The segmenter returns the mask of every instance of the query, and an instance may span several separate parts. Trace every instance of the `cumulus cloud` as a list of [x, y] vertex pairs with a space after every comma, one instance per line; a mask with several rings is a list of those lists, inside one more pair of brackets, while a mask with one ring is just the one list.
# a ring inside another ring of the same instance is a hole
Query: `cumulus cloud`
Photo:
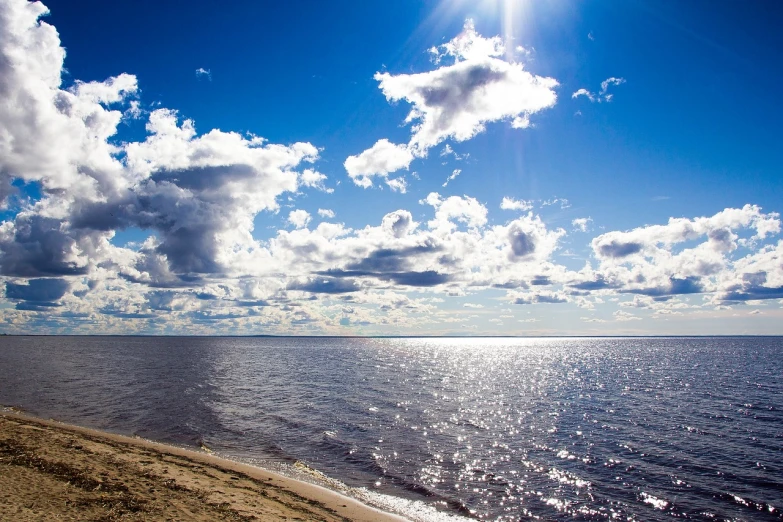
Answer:
[[297, 228], [305, 228], [310, 221], [311, 217], [309, 213], [304, 210], [298, 209], [290, 212], [287, 221], [292, 225]]
[[592, 220], [589, 216], [585, 218], [577, 218], [573, 219], [571, 223], [575, 230], [583, 232], [587, 232], [589, 226]]
[[485, 206], [480, 203], [474, 198], [467, 196], [463, 197], [453, 196], [443, 199], [438, 193], [432, 192], [421, 203], [427, 204], [432, 206], [436, 209], [435, 218], [428, 223], [430, 228], [440, 230], [451, 230], [457, 226], [455, 222], [463, 223], [470, 227], [474, 228], [483, 226], [487, 221], [487, 210]]
[[307, 187], [314, 188], [328, 193], [332, 193], [334, 189], [326, 188], [324, 183], [327, 178], [327, 176], [312, 169], [304, 169], [299, 175], [299, 181], [302, 186]]
[[[730, 301], [732, 297], [742, 300], [749, 299], [739, 289], [763, 287], [762, 293], [769, 292], [775, 295], [774, 284], [755, 285], [742, 279], [747, 274], [770, 269], [774, 274], [774, 263], [759, 270], [751, 268], [756, 261], [771, 255], [774, 259], [774, 248], [768, 247], [754, 255], [732, 263], [729, 257], [742, 243], [749, 244], [780, 232], [780, 221], [778, 213], [765, 213], [756, 205], [746, 205], [742, 208], [728, 208], [709, 217], [689, 218], [671, 218], [666, 225], [651, 225], [624, 232], [614, 231], [602, 234], [592, 240], [593, 253], [600, 262], [604, 280], [628, 292], [660, 297], [670, 295], [709, 292], [724, 287], [723, 298]], [[750, 237], [741, 238], [740, 233], [747, 235], [750, 231]]]
[[569, 302], [569, 298], [562, 292], [556, 292], [545, 290], [534, 292], [510, 292], [509, 297], [513, 300], [513, 304], [522, 305], [527, 305], [539, 303], [542, 304], [559, 304]]
[[403, 194], [407, 192], [407, 182], [404, 177], [401, 177], [393, 179], [387, 179], [385, 182], [388, 187], [393, 191], [399, 192]]
[[510, 210], [527, 211], [533, 208], [532, 202], [523, 200], [516, 200], [512, 198], [508, 197], [503, 197], [502, 202], [501, 200], [500, 208], [504, 210]]
[[476, 33], [473, 22], [468, 19], [461, 34], [440, 47], [439, 58], [450, 57], [454, 63], [426, 73], [393, 75], [389, 73], [376, 73], [375, 78], [388, 101], [406, 101], [413, 106], [405, 122], [413, 124], [413, 134], [409, 146], [418, 155], [426, 155], [428, 149], [449, 138], [462, 142], [483, 131], [487, 122], [511, 119], [513, 127], [527, 127], [529, 116], [554, 105], [557, 99], [554, 89], [558, 84], [554, 79], [534, 75], [524, 70], [522, 64], [507, 62], [499, 58], [505, 52], [498, 37], [487, 39]]
[[407, 169], [413, 160], [413, 155], [406, 145], [396, 145], [385, 139], [380, 139], [369, 149], [356, 156], [349, 156], [344, 163], [344, 167], [355, 184], [365, 188], [373, 186], [372, 176], [378, 176], [384, 179], [388, 179], [388, 174], [403, 169]]
[[622, 322], [642, 320], [641, 318], [630, 313], [622, 310], [616, 310], [613, 315], [616, 321], [624, 321]]
[[5, 292], [6, 297], [17, 302], [17, 309], [24, 309], [34, 311], [40, 309], [45, 309], [60, 306], [56, 301], [60, 300], [68, 290], [70, 285], [65, 279], [53, 278], [51, 279], [31, 279], [25, 284], [6, 283]]
[[748, 227], [756, 231], [755, 237], [762, 238], [780, 231], [779, 215], [775, 213], [764, 214], [759, 206], [746, 205], [741, 209], [726, 209], [710, 217], [701, 217], [693, 219], [683, 218], [671, 218], [667, 225], [655, 225], [639, 228], [626, 232], [611, 232], [600, 235], [593, 240], [592, 245], [594, 251], [602, 260], [621, 259], [636, 254], [652, 256], [660, 252], [660, 248], [670, 249], [674, 245], [703, 237], [707, 238], [707, 245], [710, 249], [718, 252], [734, 250], [737, 246], [734, 230]]
[[[287, 146], [268, 144], [262, 138], [215, 130], [199, 137], [191, 120], [180, 121], [175, 111], [161, 108], [150, 113], [145, 140], [119, 144], [112, 140], [124, 115], [120, 109], [138, 93], [136, 77], [124, 73], [101, 82], [76, 82], [66, 89], [61, 86], [64, 53], [55, 28], [37, 19], [46, 11], [42, 4], [12, 0], [0, 12], [0, 76], [5, 80], [0, 84], [0, 176], [7, 185], [12, 178], [38, 184], [42, 198], [4, 223], [0, 231], [1, 267], [3, 274], [30, 277], [88, 274], [97, 263], [122, 264], [120, 271], [130, 279], [151, 282], [231, 270], [236, 251], [256, 248], [251, 236], [254, 216], [264, 210], [277, 210], [277, 197], [302, 185], [316, 185], [324, 178], [313, 171], [298, 174], [293, 168], [316, 159], [319, 151], [307, 142]], [[130, 227], [154, 231], [158, 238], [133, 257], [118, 251], [109, 242], [115, 231]]]
[[525, 70], [523, 64], [503, 60], [504, 48], [499, 37], [485, 38], [476, 32], [472, 20], [467, 20], [462, 33], [450, 41], [431, 50], [436, 64], [448, 59], [452, 64], [442, 66], [432, 71], [414, 74], [391, 74], [387, 72], [377, 72], [374, 77], [387, 100], [391, 102], [405, 101], [413, 106], [405, 121], [412, 126], [412, 135], [408, 145], [394, 145], [386, 140], [381, 140], [360, 155], [348, 157], [345, 168], [357, 184], [367, 187], [372, 185], [370, 177], [374, 175], [384, 176], [393, 171], [408, 167], [414, 157], [426, 157], [429, 149], [448, 139], [463, 142], [484, 131], [487, 123], [508, 120], [514, 128], [527, 128], [530, 124], [530, 116], [555, 105], [557, 97], [554, 89], [559, 85], [555, 79], [532, 74]]
[[396, 238], [400, 238], [404, 237], [410, 232], [416, 228], [417, 224], [413, 220], [413, 218], [410, 212], [405, 210], [397, 210], [384, 216], [382, 222], [382, 229], [386, 231]]
[[[693, 294], [700, 293], [706, 306], [720, 308], [783, 298], [783, 245], [779, 215], [752, 205], [695, 218], [672, 218], [668, 223], [602, 233], [591, 240], [593, 257], [577, 272], [556, 259], [566, 232], [533, 213], [533, 202], [504, 197], [499, 208], [516, 212], [491, 215], [485, 203], [468, 195], [445, 196], [431, 191], [416, 209], [399, 208], [366, 222], [347, 224], [324, 221], [314, 225], [310, 212], [330, 221], [336, 214], [329, 208], [299, 208], [309, 189], [329, 192], [326, 176], [316, 168], [320, 150], [310, 143], [273, 144], [258, 136], [218, 130], [198, 133], [196, 123], [168, 108], [143, 111], [135, 76], [125, 73], [100, 81], [62, 83], [64, 52], [55, 29], [39, 19], [45, 10], [39, 3], [7, 0], [0, 9], [0, 196], [7, 199], [0, 231], [0, 284], [4, 284], [0, 320], [9, 331], [23, 331], [28, 321], [104, 332], [144, 330], [214, 333], [220, 325], [244, 332], [350, 333], [343, 328], [364, 325], [372, 331], [397, 332], [463, 321], [439, 306], [451, 298], [479, 294], [488, 312], [499, 302], [590, 308], [597, 304], [621, 308], [613, 318], [627, 321], [633, 307], [651, 310], [637, 321], [686, 311]], [[421, 75], [381, 75], [383, 90], [412, 104], [412, 141], [401, 146], [381, 139], [370, 153], [348, 158], [346, 168], [358, 184], [377, 183], [402, 192], [407, 188], [405, 178], [389, 176], [442, 141], [466, 139], [492, 121], [520, 119], [519, 126], [554, 98], [554, 80], [537, 78], [505, 59], [501, 39], [480, 37], [469, 24], [460, 36], [433, 51], [437, 69]], [[134, 141], [120, 141], [115, 134], [122, 120], [144, 117], [147, 133]], [[265, 214], [277, 214], [286, 205], [283, 228], [268, 227], [264, 240], [253, 237]], [[120, 247], [117, 234], [127, 230], [143, 236]], [[590, 218], [575, 218], [570, 226], [589, 233]], [[540, 204], [567, 207], [567, 201], [555, 198]], [[459, 156], [444, 144], [444, 157]], [[15, 189], [35, 197], [14, 196]]]
[[766, 245], [758, 251], [748, 255], [734, 262], [732, 272], [721, 274], [719, 279], [720, 283], [720, 290], [715, 299], [722, 302], [743, 302], [755, 300], [778, 299], [783, 297], [783, 241], [779, 240], [776, 245]]

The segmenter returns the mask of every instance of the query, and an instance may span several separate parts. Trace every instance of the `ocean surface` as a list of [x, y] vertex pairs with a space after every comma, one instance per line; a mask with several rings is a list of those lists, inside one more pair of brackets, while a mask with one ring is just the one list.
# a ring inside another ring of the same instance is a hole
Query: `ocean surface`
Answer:
[[710, 338], [271, 338], [1, 337], [0, 342], [0, 405], [17, 407], [38, 416], [185, 446], [206, 446], [223, 455], [247, 462], [284, 467], [298, 461], [362, 492], [377, 503], [418, 520], [445, 520], [462, 517], [490, 520], [783, 520], [783, 337]]

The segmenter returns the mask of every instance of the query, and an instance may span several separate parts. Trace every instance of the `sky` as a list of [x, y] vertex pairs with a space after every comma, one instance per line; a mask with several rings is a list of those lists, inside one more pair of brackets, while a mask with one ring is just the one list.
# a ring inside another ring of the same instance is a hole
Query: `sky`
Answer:
[[783, 194], [780, 87], [783, 83], [783, 4], [775, 1], [468, 0], [291, 2], [46, 1], [0, 0], [0, 332], [11, 334], [320, 335], [668, 335], [783, 334]]

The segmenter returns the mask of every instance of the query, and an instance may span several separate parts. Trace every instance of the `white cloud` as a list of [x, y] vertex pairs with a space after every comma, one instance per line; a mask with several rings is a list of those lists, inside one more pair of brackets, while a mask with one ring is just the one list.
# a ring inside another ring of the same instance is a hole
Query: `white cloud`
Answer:
[[445, 188], [448, 184], [451, 181], [455, 179], [461, 173], [461, 169], [454, 169], [454, 170], [450, 176], [445, 181], [442, 186]]
[[622, 310], [616, 310], [613, 315], [616, 321], [630, 321], [641, 320], [641, 318], [630, 313], [626, 312]]
[[673, 295], [695, 293], [714, 293], [716, 299], [729, 301], [776, 297], [783, 294], [783, 270], [775, 266], [779, 255], [773, 245], [767, 245], [754, 254], [733, 261], [730, 256], [738, 249], [740, 243], [750, 244], [780, 232], [780, 216], [775, 213], [763, 213], [758, 206], [747, 205], [740, 209], [728, 208], [710, 217], [688, 218], [671, 218], [667, 224], [642, 227], [624, 232], [614, 231], [599, 235], [592, 240], [593, 251], [600, 264], [601, 276], [584, 274], [594, 283], [584, 283], [592, 288], [622, 288], [626, 291], [662, 298]]
[[670, 218], [667, 225], [655, 225], [639, 228], [626, 232], [608, 232], [597, 237], [592, 241], [593, 250], [598, 257], [606, 261], [613, 260], [620, 260], [633, 255], [653, 257], [660, 253], [662, 248], [668, 250], [676, 244], [706, 236], [709, 241], [704, 245], [717, 252], [733, 251], [736, 247], [737, 236], [731, 231], [748, 227], [757, 231], [754, 237], [761, 238], [780, 232], [780, 219], [777, 213], [764, 214], [757, 205], [745, 205], [742, 209], [728, 208], [710, 217], [701, 217], [693, 219], [681, 218]]
[[140, 119], [144, 113], [140, 103], [138, 100], [130, 100], [128, 109], [125, 110], [124, 115], [127, 119]]
[[[214, 130], [198, 137], [192, 120], [178, 121], [177, 112], [161, 108], [150, 113], [145, 140], [118, 144], [113, 139], [124, 116], [121, 108], [134, 117], [142, 114], [136, 99], [138, 82], [132, 74], [121, 74], [101, 82], [76, 82], [67, 90], [60, 89], [64, 53], [54, 28], [37, 18], [46, 11], [40, 3], [10, 0], [0, 10], [0, 73], [4, 91], [0, 101], [0, 135], [13, 138], [0, 140], [0, 177], [6, 187], [12, 177], [40, 183], [41, 200], [3, 223], [1, 272], [26, 276], [85, 275], [101, 264], [112, 267], [129, 280], [161, 285], [183, 284], [181, 276], [196, 280], [195, 274], [224, 273], [241, 265], [259, 247], [252, 237], [254, 215], [264, 210], [277, 210], [277, 196], [297, 190], [299, 179], [295, 167], [318, 158], [317, 148], [305, 142], [287, 146], [268, 144], [261, 138]], [[157, 233], [157, 239], [131, 254], [109, 243], [116, 230], [132, 227]]]
[[326, 188], [324, 182], [327, 178], [325, 175], [312, 169], [304, 169], [299, 176], [299, 182], [302, 186], [314, 188], [328, 193], [332, 193], [334, 189]]
[[568, 199], [555, 197], [548, 200], [541, 201], [541, 207], [544, 207], [559, 204], [561, 209], [565, 209], [570, 208], [571, 205]]
[[587, 97], [590, 101], [596, 101], [596, 97], [588, 90], [584, 88], [580, 88], [572, 94], [572, 99], [578, 98], [579, 96], [583, 96]]
[[516, 200], [512, 198], [508, 197], [503, 197], [502, 202], [501, 200], [500, 208], [504, 210], [511, 210], [526, 211], [531, 210], [533, 206], [531, 201], [520, 200]]
[[451, 146], [447, 142], [444, 146], [439, 155], [442, 157], [454, 156], [452, 157], [457, 161], [462, 161], [470, 157], [470, 153], [459, 154], [453, 150]]
[[200, 78], [204, 77], [208, 79], [210, 81], [212, 81], [212, 75], [211, 70], [202, 68], [197, 68], [195, 71], [196, 77]]
[[584, 88], [580, 88], [572, 94], [572, 99], [574, 99], [583, 96], [587, 98], [592, 102], [609, 102], [613, 99], [613, 94], [609, 94], [608, 90], [610, 86], [619, 86], [627, 81], [623, 78], [611, 77], [601, 82], [601, 90], [596, 94]]
[[[578, 272], [557, 261], [565, 229], [553, 227], [532, 212], [533, 202], [504, 198], [499, 208], [518, 211], [510, 221], [492, 221], [486, 206], [474, 197], [429, 194], [414, 212], [401, 208], [355, 228], [327, 221], [314, 226], [308, 210], [290, 210], [286, 225], [263, 241], [252, 237], [265, 212], [279, 212], [282, 199], [291, 205], [304, 189], [325, 190], [326, 176], [314, 168], [319, 150], [310, 143], [272, 144], [260, 137], [218, 130], [198, 134], [195, 123], [166, 108], [143, 112], [135, 76], [122, 73], [101, 82], [75, 82], [67, 90], [60, 85], [64, 52], [55, 29], [37, 19], [44, 12], [40, 3], [7, 0], [0, 11], [0, 179], [0, 197], [9, 197], [11, 181], [35, 182], [42, 198], [24, 202], [0, 223], [0, 284], [4, 289], [0, 322], [7, 331], [29, 331], [30, 320], [51, 330], [67, 325], [104, 332], [163, 327], [172, 332], [258, 331], [324, 333], [347, 333], [339, 321], [350, 316], [350, 327], [387, 332], [440, 328], [466, 319], [449, 315], [453, 297], [480, 296], [488, 313], [511, 303], [590, 308], [598, 303], [606, 317], [639, 322], [700, 309], [710, 311], [736, 305], [783, 299], [783, 242], [779, 215], [752, 205], [722, 210], [709, 217], [673, 218], [664, 224], [605, 232], [592, 239], [593, 258]], [[500, 40], [484, 39], [467, 29], [462, 37], [437, 50], [438, 60], [454, 59], [454, 64], [437, 69], [433, 86], [463, 87], [462, 67], [473, 62], [480, 73], [501, 71], [499, 82], [508, 80], [517, 64], [501, 61]], [[387, 162], [369, 154], [352, 166], [357, 181], [375, 176], [393, 190], [405, 190], [405, 178], [389, 179], [388, 173], [408, 166], [414, 155], [408, 147], [386, 142]], [[430, 122], [443, 132], [467, 114], [468, 127], [478, 120], [473, 108], [447, 106], [457, 120], [446, 125], [430, 113], [417, 116], [414, 137]], [[118, 125], [127, 117], [147, 118], [147, 135], [138, 141], [122, 142], [116, 137]], [[115, 233], [138, 228], [150, 236], [118, 248]], [[589, 218], [575, 218], [570, 225], [589, 233]], [[567, 207], [567, 201], [555, 197], [540, 204]], [[332, 209], [316, 209], [321, 218], [335, 218]], [[65, 314], [81, 314], [85, 319], [80, 327]], [[472, 100], [473, 90], [457, 101]], [[634, 317], [632, 309], [650, 310]], [[444, 145], [445, 155], [457, 155]]]
[[448, 138], [458, 141], [465, 141], [484, 131], [486, 123], [508, 120], [514, 128], [527, 128], [530, 124], [529, 116], [553, 106], [557, 98], [554, 90], [558, 85], [556, 79], [534, 75], [526, 71], [521, 63], [510, 62], [500, 59], [505, 50], [499, 37], [485, 38], [477, 33], [471, 20], [467, 20], [462, 33], [442, 46], [431, 49], [437, 65], [447, 56], [454, 62], [425, 73], [395, 75], [385, 72], [377, 72], [374, 77], [379, 83], [379, 87], [390, 102], [405, 101], [413, 106], [405, 121], [412, 125], [412, 135], [408, 146], [390, 144], [387, 140], [382, 140], [358, 156], [349, 157], [344, 167], [357, 184], [366, 187], [372, 186], [371, 176], [384, 175], [408, 166], [414, 156], [425, 157], [429, 149]]
[[562, 291], [556, 292], [548, 290], [536, 290], [534, 291], [518, 292], [514, 291], [508, 292], [508, 297], [512, 300], [513, 304], [521, 305], [540, 304], [560, 304], [569, 302], [572, 300]]
[[463, 223], [472, 228], [480, 227], [486, 224], [487, 220], [487, 211], [486, 207], [473, 198], [466, 196], [465, 197], [453, 196], [449, 197], [444, 200], [438, 193], [433, 192], [428, 195], [426, 199], [420, 202], [433, 206], [436, 210], [435, 218], [427, 224], [431, 229], [446, 230], [450, 230], [456, 227], [455, 221]]
[[309, 213], [304, 210], [298, 209], [290, 212], [287, 221], [298, 229], [305, 228], [310, 221], [311, 217]]
[[483, 37], [476, 32], [473, 20], [469, 19], [465, 22], [462, 32], [450, 41], [438, 47], [434, 47], [430, 49], [430, 53], [435, 57], [435, 63], [439, 63], [441, 59], [447, 56], [452, 57], [455, 61], [472, 60], [479, 60], [490, 57], [498, 57], [503, 55], [505, 50], [502, 40], [499, 36], [487, 38]]
[[574, 228], [574, 230], [578, 230], [582, 232], [587, 232], [589, 226], [592, 220], [589, 216], [585, 218], [577, 218], [573, 219], [571, 223]]
[[393, 191], [399, 192], [403, 194], [407, 192], [407, 183], [404, 177], [401, 177], [393, 179], [386, 179], [385, 182], [388, 187]]
[[556, 99], [554, 89], [558, 84], [556, 80], [529, 74], [520, 63], [510, 63], [498, 58], [504, 51], [497, 38], [486, 39], [476, 33], [472, 21], [467, 21], [463, 33], [441, 47], [443, 54], [454, 58], [455, 63], [426, 73], [392, 75], [388, 73], [377, 73], [375, 77], [388, 101], [405, 100], [413, 106], [406, 121], [413, 124], [413, 133], [409, 147], [416, 155], [425, 156], [428, 149], [448, 138], [464, 141], [483, 131], [486, 123], [511, 118], [513, 126], [526, 127], [529, 115], [555, 105]]
[[394, 237], [399, 238], [404, 237], [416, 228], [418, 224], [414, 221], [410, 212], [406, 210], [397, 210], [384, 216], [381, 227], [385, 231]]
[[406, 145], [395, 145], [386, 139], [380, 139], [369, 149], [356, 156], [349, 156], [344, 163], [345, 168], [354, 183], [364, 188], [373, 186], [372, 177], [377, 176], [384, 178], [390, 173], [403, 169], [407, 169], [413, 159], [413, 155]]

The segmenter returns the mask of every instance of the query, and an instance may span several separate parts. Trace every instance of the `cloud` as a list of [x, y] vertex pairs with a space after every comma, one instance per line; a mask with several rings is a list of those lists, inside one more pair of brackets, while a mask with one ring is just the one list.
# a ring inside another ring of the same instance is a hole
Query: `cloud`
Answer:
[[407, 192], [407, 183], [404, 177], [401, 177], [393, 179], [388, 179], [385, 181], [387, 186], [393, 191], [399, 192], [403, 194]]
[[631, 321], [641, 320], [641, 318], [625, 311], [621, 310], [618, 310], [613, 313], [613, 315], [616, 321], [620, 321], [624, 322]]
[[573, 219], [571, 223], [575, 230], [583, 232], [587, 232], [589, 226], [592, 220], [589, 216], [585, 218], [577, 218]]
[[324, 182], [327, 178], [327, 176], [312, 169], [304, 169], [299, 175], [299, 183], [303, 186], [317, 189], [328, 193], [332, 193], [334, 189], [326, 188]]
[[403, 238], [410, 232], [415, 229], [417, 225], [413, 220], [411, 213], [405, 210], [397, 210], [384, 216], [382, 222], [382, 228], [396, 238]]
[[659, 297], [682, 294], [718, 292], [718, 299], [726, 301], [746, 301], [756, 295], [769, 295], [772, 299], [776, 294], [776, 286], [783, 286], [783, 274], [764, 283], [750, 274], [765, 273], [776, 274], [782, 271], [775, 265], [778, 253], [769, 245], [757, 253], [732, 262], [729, 256], [742, 245], [750, 245], [780, 231], [780, 221], [778, 213], [763, 213], [758, 206], [746, 205], [741, 208], [728, 208], [709, 217], [687, 218], [671, 218], [666, 225], [651, 225], [624, 232], [614, 231], [601, 234], [592, 240], [592, 247], [604, 278], [621, 291]]
[[504, 48], [499, 37], [485, 38], [476, 32], [472, 20], [466, 20], [462, 33], [442, 46], [431, 49], [436, 65], [449, 58], [453, 63], [425, 73], [393, 75], [387, 72], [377, 72], [374, 77], [387, 100], [391, 102], [406, 101], [412, 108], [405, 121], [412, 126], [412, 135], [408, 145], [395, 145], [384, 139], [357, 156], [349, 156], [344, 165], [353, 181], [363, 187], [372, 187], [372, 176], [383, 176], [409, 166], [414, 157], [426, 157], [429, 149], [449, 138], [455, 141], [465, 141], [484, 131], [486, 123], [508, 120], [514, 128], [527, 128], [530, 124], [529, 116], [555, 105], [557, 81], [552, 78], [533, 75], [525, 70], [522, 64], [503, 60]]
[[454, 169], [454, 170], [450, 176], [445, 181], [442, 186], [445, 188], [448, 184], [451, 181], [455, 179], [461, 173], [461, 169]]
[[195, 70], [195, 74], [197, 78], [206, 78], [210, 81], [212, 81], [212, 75], [211, 70], [202, 68], [198, 68]]
[[287, 221], [291, 224], [297, 228], [305, 228], [310, 221], [311, 217], [309, 213], [304, 210], [298, 209], [290, 212]]
[[7, 298], [14, 300], [24, 301], [31, 305], [48, 307], [57, 306], [54, 302], [62, 298], [68, 290], [70, 285], [66, 280], [58, 278], [51, 279], [29, 279], [26, 284], [5, 283], [5, 294]]
[[613, 240], [599, 245], [597, 252], [599, 255], [605, 258], [623, 258], [638, 253], [642, 250], [643, 246], [641, 243], [629, 242], [622, 242], [615, 240]]
[[322, 278], [314, 278], [300, 282], [294, 282], [288, 285], [288, 290], [296, 290], [314, 293], [339, 294], [360, 291], [360, 286], [354, 280], [335, 278]]
[[345, 168], [354, 183], [364, 188], [373, 187], [372, 177], [377, 176], [387, 179], [388, 174], [399, 170], [408, 168], [413, 159], [413, 155], [406, 145], [396, 145], [385, 139], [380, 139], [369, 149], [356, 156], [349, 156], [344, 163]]
[[726, 303], [783, 298], [783, 241], [778, 241], [776, 245], [768, 245], [755, 252], [740, 259], [734, 263], [734, 272], [726, 274], [721, 274], [721, 290], [716, 297], [717, 301]]
[[428, 149], [448, 138], [458, 141], [464, 141], [483, 131], [486, 123], [510, 119], [513, 127], [528, 127], [529, 116], [554, 105], [557, 99], [554, 89], [558, 84], [556, 80], [530, 74], [518, 63], [510, 63], [498, 58], [505, 52], [498, 38], [485, 38], [476, 33], [472, 20], [467, 20], [461, 34], [440, 47], [439, 60], [446, 57], [453, 58], [454, 63], [426, 73], [393, 75], [388, 73], [376, 73], [375, 78], [388, 101], [406, 101], [413, 106], [405, 122], [413, 124], [413, 133], [409, 147], [416, 155], [425, 156]]
[[595, 101], [596, 99], [595, 95], [594, 95], [588, 90], [584, 88], [580, 88], [572, 94], [572, 99], [578, 98], [579, 96], [583, 96], [587, 97], [591, 101]]
[[[63, 231], [61, 220], [41, 216], [28, 212], [19, 213], [13, 222], [7, 221], [0, 226], [0, 272], [5, 275], [24, 277], [83, 275], [89, 271], [89, 260], [79, 245], [80, 236]], [[88, 237], [87, 240], [91, 240], [95, 237]]]
[[501, 200], [500, 208], [504, 210], [511, 210], [526, 211], [531, 210], [533, 206], [532, 202], [523, 200], [516, 200], [512, 198], [507, 197], [503, 197], [502, 202]]
[[504, 231], [508, 244], [506, 254], [511, 261], [530, 261], [534, 260], [543, 261], [549, 258], [556, 247], [558, 241], [566, 232], [562, 229], [549, 231], [539, 216], [528, 215], [513, 221], [505, 227], [496, 227], [496, 231]]
[[441, 157], [447, 158], [445, 157], [451, 156], [457, 161], [462, 161], [470, 157], [470, 153], [459, 154], [453, 150], [451, 146], [447, 142], [444, 146], [439, 155]]
[[653, 256], [661, 252], [661, 248], [668, 249], [679, 243], [704, 237], [708, 238], [709, 249], [720, 252], [734, 250], [737, 246], [733, 230], [748, 227], [757, 231], [755, 237], [762, 238], [780, 231], [779, 215], [775, 213], [763, 214], [760, 207], [753, 205], [746, 205], [741, 209], [727, 209], [712, 216], [692, 219], [682, 218], [671, 218], [667, 225], [656, 225], [638, 228], [627, 232], [611, 232], [600, 235], [591, 241], [594, 252], [604, 260], [625, 258], [635, 254]]
[[555, 197], [548, 200], [541, 201], [541, 207], [544, 207], [559, 204], [561, 209], [565, 209], [570, 208], [571, 205], [568, 199]]
[[513, 304], [521, 305], [540, 304], [560, 304], [569, 302], [569, 298], [561, 292], [541, 291], [542, 292], [511, 293], [510, 296], [513, 300]]
[[[635, 318], [640, 321], [706, 307], [711, 310], [783, 297], [783, 241], [779, 241], [780, 216], [752, 205], [625, 230], [603, 230], [591, 238], [592, 257], [579, 270], [562, 261], [565, 230], [534, 214], [533, 202], [504, 197], [499, 212], [473, 196], [430, 193], [414, 208], [397, 208], [368, 222], [352, 215], [350, 225], [332, 222], [336, 212], [307, 199], [309, 190], [331, 191], [318, 167], [319, 149], [311, 143], [274, 144], [258, 136], [216, 129], [197, 132], [196, 124], [170, 108], [143, 109], [135, 75], [120, 73], [102, 81], [62, 83], [64, 51], [54, 28], [39, 20], [43, 6], [21, 0], [6, 0], [0, 11], [0, 196], [6, 199], [0, 230], [0, 279], [4, 287], [0, 317], [7, 332], [27, 332], [33, 323], [43, 331], [213, 333], [218, 331], [340, 333], [361, 324], [366, 332], [448, 331], [443, 326], [463, 322], [465, 311], [454, 317], [452, 297], [478, 296], [489, 313], [511, 303], [589, 308], [601, 303], [603, 313], [625, 321], [633, 307], [652, 310]], [[555, 93], [515, 63], [506, 61], [500, 38], [482, 38], [468, 25], [461, 36], [434, 50], [435, 68], [430, 73], [382, 77], [383, 89], [411, 88], [401, 99], [412, 105], [411, 142], [400, 145], [379, 139], [376, 151], [355, 157], [350, 167], [358, 183], [385, 184], [392, 190], [407, 190], [406, 178], [389, 176], [440, 142], [445, 157], [460, 159], [446, 142], [479, 133], [488, 122], [524, 120], [535, 115], [535, 105], [519, 105], [516, 96]], [[129, 118], [144, 119], [145, 131], [119, 138], [117, 129]], [[591, 219], [569, 217], [570, 228], [590, 233]], [[506, 99], [482, 97], [512, 85], [519, 87]], [[569, 202], [555, 198], [535, 204], [568, 208]], [[339, 324], [351, 310], [348, 326]]]
[[444, 199], [437, 193], [431, 192], [424, 201], [423, 199], [420, 203], [431, 205], [436, 209], [435, 217], [427, 224], [431, 229], [450, 230], [456, 227], [454, 220], [458, 222], [463, 223], [470, 227], [479, 227], [484, 225], [487, 221], [487, 211], [486, 207], [473, 198], [466, 196], [465, 197], [453, 196]]
[[683, 278], [670, 277], [667, 283], [661, 286], [642, 288], [634, 288], [627, 290], [631, 293], [639, 294], [648, 296], [657, 297], [686, 294], [702, 293], [704, 289], [698, 276], [691, 276]]
[[[60, 88], [64, 53], [55, 29], [37, 18], [46, 11], [41, 4], [12, 0], [0, 12], [0, 75], [3, 79], [0, 107], [0, 135], [13, 136], [0, 147], [0, 178], [7, 186], [13, 178], [36, 184], [41, 193], [40, 199], [3, 223], [0, 232], [0, 270], [3, 274], [27, 277], [85, 275], [101, 264], [117, 267], [128, 280], [167, 285], [194, 279], [197, 274], [222, 273], [235, 269], [235, 261], [248, 257], [235, 254], [258, 249], [252, 237], [253, 219], [260, 211], [278, 209], [277, 197], [286, 192], [295, 192], [300, 185], [316, 185], [324, 178], [313, 171], [295, 172], [297, 165], [317, 160], [318, 150], [307, 142], [287, 146], [268, 144], [263, 138], [213, 130], [199, 137], [191, 120], [180, 121], [175, 111], [160, 108], [149, 114], [146, 139], [117, 144], [113, 139], [124, 116], [123, 105], [134, 111], [133, 97], [138, 93], [136, 77], [123, 73], [101, 82], [76, 82], [68, 89]], [[156, 239], [133, 256], [110, 244], [114, 231], [132, 227], [156, 233]]]
[[609, 94], [608, 90], [610, 86], [617, 86], [627, 82], [624, 78], [611, 77], [601, 82], [601, 90], [596, 94], [584, 88], [580, 88], [572, 94], [572, 99], [575, 99], [581, 96], [588, 98], [592, 102], [609, 102], [613, 99], [613, 94]]

